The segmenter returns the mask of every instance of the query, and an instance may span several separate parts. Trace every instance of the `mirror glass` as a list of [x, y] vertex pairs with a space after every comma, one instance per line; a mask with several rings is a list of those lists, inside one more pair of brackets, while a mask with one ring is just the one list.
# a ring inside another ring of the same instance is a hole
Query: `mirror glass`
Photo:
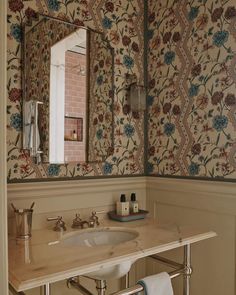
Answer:
[[113, 111], [114, 79], [114, 52], [103, 35], [99, 32], [45, 16], [40, 15], [25, 26], [24, 33], [24, 97], [23, 114], [24, 118], [23, 131], [23, 148], [28, 149], [37, 162], [41, 161], [53, 163], [83, 162], [87, 161], [92, 162], [103, 161], [113, 153], [114, 140], [113, 135]]

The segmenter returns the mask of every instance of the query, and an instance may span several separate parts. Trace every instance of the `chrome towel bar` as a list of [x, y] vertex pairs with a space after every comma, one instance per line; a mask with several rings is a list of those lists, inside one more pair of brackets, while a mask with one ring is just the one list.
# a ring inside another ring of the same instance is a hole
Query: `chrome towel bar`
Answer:
[[[181, 275], [183, 275], [184, 284], [183, 285], [183, 295], [190, 295], [190, 277], [192, 273], [191, 263], [191, 259], [190, 244], [184, 246], [184, 260], [183, 264], [178, 263], [173, 261], [166, 258], [161, 257], [158, 255], [153, 255], [149, 257], [152, 258], [175, 269], [174, 271], [169, 272], [169, 275], [171, 279], [175, 278]], [[143, 291], [143, 288], [140, 284], [135, 285], [135, 286], [121, 290], [110, 295], [131, 295]]]

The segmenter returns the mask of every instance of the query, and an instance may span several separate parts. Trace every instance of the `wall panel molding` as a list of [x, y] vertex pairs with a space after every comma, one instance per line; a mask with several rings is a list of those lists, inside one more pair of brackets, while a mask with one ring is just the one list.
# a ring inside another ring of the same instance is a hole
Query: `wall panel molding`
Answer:
[[63, 197], [66, 195], [77, 195], [83, 193], [91, 193], [113, 191], [122, 191], [123, 188], [128, 189], [146, 188], [146, 177], [134, 177], [130, 178], [118, 178], [102, 179], [80, 180], [73, 180], [58, 182], [60, 181], [40, 182], [20, 183], [8, 184], [8, 200], [21, 199], [32, 199], [36, 197], [39, 198], [49, 198], [55, 196], [59, 197]]
[[9, 184], [8, 187], [8, 213], [10, 218], [12, 219], [14, 213], [9, 203], [14, 203], [15, 206], [19, 208], [28, 208], [33, 201], [35, 202], [34, 213], [34, 221], [33, 225], [38, 229], [41, 225], [46, 226], [44, 221], [48, 214], [61, 214], [71, 220], [76, 210], [86, 215], [91, 213], [91, 209], [110, 211], [114, 207], [116, 202], [119, 198], [121, 193], [125, 193], [129, 200], [131, 192], [135, 192], [142, 208], [146, 208], [146, 177], [131, 177], [127, 178], [112, 178], [108, 179], [74, 180], [66, 181], [25, 183]]
[[152, 200], [154, 197], [153, 193], [149, 193], [156, 190], [157, 197], [160, 202], [164, 202], [166, 204], [170, 204], [178, 206], [187, 207], [204, 210], [215, 212], [222, 214], [236, 215], [236, 183], [224, 182], [208, 181], [177, 179], [169, 178], [147, 177], [148, 201]]
[[[177, 224], [181, 227], [187, 225], [215, 231], [219, 235], [215, 238], [192, 245], [192, 262], [194, 270], [191, 281], [191, 295], [206, 294], [210, 294], [219, 295], [223, 293], [230, 295], [235, 295], [235, 288], [236, 230], [236, 183], [205, 181], [167, 178], [147, 177], [147, 208], [153, 216], [163, 223]], [[150, 274], [164, 270], [148, 259], [147, 264], [147, 272]], [[171, 259], [179, 260], [183, 253], [178, 250], [162, 253]], [[176, 295], [183, 294], [180, 280], [174, 281], [174, 291]]]

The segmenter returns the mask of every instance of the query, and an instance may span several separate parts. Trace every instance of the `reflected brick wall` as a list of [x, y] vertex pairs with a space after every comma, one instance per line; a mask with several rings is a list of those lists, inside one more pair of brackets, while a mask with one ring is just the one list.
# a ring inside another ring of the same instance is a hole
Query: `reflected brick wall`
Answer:
[[86, 68], [86, 56], [72, 51], [67, 51], [65, 59], [65, 112], [66, 116], [83, 118], [83, 128], [82, 141], [68, 141], [68, 139], [73, 139], [73, 131], [75, 130], [77, 135], [77, 139], [80, 139], [81, 123], [76, 119], [65, 119], [65, 135], [66, 139], [64, 143], [65, 155], [65, 162], [78, 162], [85, 161], [85, 144], [86, 140], [85, 136], [86, 108], [86, 76], [80, 74], [80, 65], [82, 68]]

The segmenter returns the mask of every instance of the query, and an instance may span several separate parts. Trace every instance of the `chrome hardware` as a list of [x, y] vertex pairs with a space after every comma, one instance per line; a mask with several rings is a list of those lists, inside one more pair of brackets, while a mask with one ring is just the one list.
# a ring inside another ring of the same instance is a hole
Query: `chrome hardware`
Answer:
[[79, 280], [79, 277], [75, 277], [67, 279], [67, 287], [70, 288], [72, 287], [78, 290], [81, 294], [86, 295], [93, 295], [93, 293], [92, 293], [84, 287], [81, 284]]
[[82, 219], [81, 219], [79, 214], [76, 214], [76, 215], [75, 219], [74, 219], [71, 227], [74, 228], [82, 228]]
[[55, 231], [66, 231], [66, 228], [65, 223], [62, 219], [62, 216], [57, 216], [59, 217], [49, 217], [48, 216], [47, 221], [56, 221], [56, 223], [53, 229]]
[[93, 210], [92, 215], [89, 219], [89, 227], [95, 228], [93, 227], [99, 226], [98, 215], [97, 217], [95, 210], [94, 212]]
[[75, 219], [74, 219], [71, 227], [74, 228], [79, 228], [83, 229], [85, 224], [87, 224], [87, 227], [89, 227], [89, 223], [88, 221], [84, 221], [81, 219], [79, 214], [76, 214], [76, 215]]
[[81, 219], [79, 214], [76, 214], [76, 216], [72, 223], [72, 228], [79, 228], [83, 229], [85, 226], [86, 225], [88, 226], [86, 227], [93, 228], [99, 225], [98, 217], [97, 216], [95, 211], [93, 211], [91, 216], [88, 221], [84, 220], [84, 221]]
[[[191, 253], [190, 244], [186, 244], [188, 245], [184, 245], [184, 260], [182, 264], [160, 256], [155, 254], [156, 255], [148, 256], [159, 262], [169, 266], [175, 270], [168, 272], [171, 279], [176, 278], [183, 275], [183, 295], [190, 295], [190, 279], [192, 271], [191, 264]], [[128, 282], [126, 285], [126, 289], [110, 294], [113, 295], [134, 295], [144, 290], [144, 287], [142, 285], [138, 284], [132, 287], [128, 287]], [[79, 277], [75, 277], [67, 280], [67, 286], [72, 287], [78, 290], [84, 295], [92, 295], [91, 292], [81, 285], [79, 281]], [[83, 276], [85, 277], [94, 280], [96, 284], [97, 294], [100, 295], [106, 295], [106, 280], [97, 280], [88, 276]]]
[[16, 207], [11, 202], [12, 209], [13, 207], [15, 217], [16, 233], [16, 237], [17, 239], [26, 240], [30, 238], [31, 236], [32, 221], [33, 209], [35, 203], [33, 202], [30, 208], [31, 209], [16, 209]]
[[[184, 259], [183, 264], [180, 264], [176, 262], [170, 260], [166, 258], [160, 257], [159, 255], [155, 255], [149, 256], [152, 258], [175, 269], [169, 273], [170, 278], [173, 279], [181, 275], [183, 276], [183, 295], [189, 295], [190, 293], [190, 279], [192, 271], [191, 264], [191, 257], [190, 244], [186, 244], [188, 245], [184, 245]], [[121, 291], [116, 292], [110, 295], [132, 295], [143, 291], [143, 287], [139, 284], [136, 285], [132, 287], [128, 288], [127, 288]]]

